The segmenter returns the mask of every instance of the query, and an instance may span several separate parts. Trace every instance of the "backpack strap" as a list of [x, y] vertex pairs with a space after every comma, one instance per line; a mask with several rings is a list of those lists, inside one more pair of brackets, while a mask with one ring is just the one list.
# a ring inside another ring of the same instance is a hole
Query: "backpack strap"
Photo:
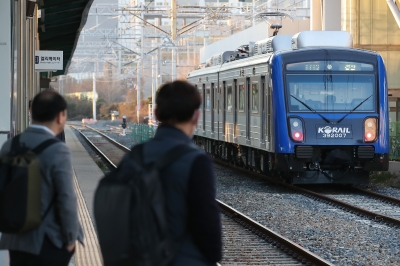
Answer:
[[144, 144], [142, 143], [135, 145], [130, 152], [129, 157], [140, 164], [141, 165], [143, 165], [143, 156]]
[[155, 167], [157, 169], [162, 169], [168, 166], [174, 162], [176, 160], [182, 156], [192, 151], [195, 151], [196, 149], [186, 144], [180, 144], [167, 151], [165, 155], [163, 155], [161, 159], [156, 162]]
[[41, 143], [33, 149], [32, 148], [32, 152], [33, 152], [38, 155], [39, 154], [45, 150], [47, 148], [53, 144], [54, 144], [61, 141], [55, 138], [51, 138]]
[[[51, 138], [51, 139], [46, 140], [41, 143], [33, 149], [32, 148], [32, 152], [33, 152], [37, 155], [44, 151], [45, 149], [54, 144], [58, 142], [60, 142], [61, 141], [55, 138]], [[41, 219], [43, 222], [46, 217], [54, 203], [55, 203], [56, 197], [55, 195], [52, 199], [45, 212]], [[20, 135], [16, 136], [19, 137], [19, 136]]]
[[[160, 170], [168, 166], [182, 156], [192, 151], [195, 151], [196, 149], [186, 144], [180, 144], [167, 151], [154, 165], [155, 168]], [[143, 156], [144, 144], [142, 143], [135, 146], [134, 147], [131, 152], [130, 155], [131, 158], [139, 163], [139, 164], [143, 165]]]
[[11, 144], [11, 148], [10, 151], [14, 151], [18, 148], [20, 141], [19, 142], [20, 138], [20, 134], [18, 134], [18, 135], [14, 137]]

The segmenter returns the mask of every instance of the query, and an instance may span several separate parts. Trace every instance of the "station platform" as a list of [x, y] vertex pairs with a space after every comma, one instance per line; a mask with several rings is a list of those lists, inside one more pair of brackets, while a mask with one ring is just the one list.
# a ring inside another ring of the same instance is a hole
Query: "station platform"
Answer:
[[65, 126], [65, 135], [66, 143], [71, 150], [72, 156], [72, 163], [75, 176], [75, 187], [78, 200], [78, 208], [79, 218], [82, 225], [85, 237], [84, 247], [78, 243], [76, 250], [73, 263], [77, 266], [99, 266], [103, 265], [102, 261], [100, 248], [94, 226], [93, 204], [94, 194], [95, 190], [100, 179], [104, 174], [90, 156], [69, 126]]

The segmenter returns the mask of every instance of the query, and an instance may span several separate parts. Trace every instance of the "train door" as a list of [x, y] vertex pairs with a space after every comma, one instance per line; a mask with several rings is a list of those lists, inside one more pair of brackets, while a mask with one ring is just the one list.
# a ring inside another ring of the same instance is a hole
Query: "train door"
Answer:
[[226, 83], [224, 80], [222, 87], [222, 91], [221, 96], [220, 98], [222, 102], [221, 106], [222, 110], [222, 130], [221, 139], [225, 141], [226, 139], [226, 102], [227, 92]]
[[237, 119], [238, 109], [238, 89], [237, 80], [235, 79], [233, 83], [233, 122], [233, 141], [236, 142], [237, 142], [238, 132], [238, 122], [237, 124], [238, 118]]
[[265, 76], [261, 76], [261, 99], [261, 124], [260, 126], [261, 130], [260, 141], [262, 145], [265, 144], [266, 124], [266, 101], [265, 92], [266, 94], [265, 85]]
[[234, 142], [235, 132], [235, 122], [234, 118], [235, 114], [235, 105], [234, 101], [235, 97], [235, 91], [234, 82], [230, 81], [226, 81], [223, 86], [224, 90], [224, 104], [223, 108], [224, 118], [224, 137], [225, 141], [230, 142]]
[[206, 97], [205, 84], [202, 84], [202, 100], [203, 104], [201, 105], [203, 105], [202, 112], [202, 122], [203, 136], [205, 133], [206, 118], [206, 114], [205, 112], [207, 108]]
[[[201, 133], [202, 135], [202, 121], [203, 117], [202, 110], [202, 104], [200, 104], [199, 111], [200, 113], [197, 126], [196, 128], [196, 132], [195, 132], [197, 135]], [[201, 99], [201, 102], [203, 98], [202, 93], [202, 89], [199, 88], [197, 84], [194, 85], [196, 89], [196, 91], [197, 89], [200, 95]]]
[[215, 126], [216, 126], [216, 130], [217, 136], [216, 134], [216, 139], [221, 140], [222, 138], [222, 113], [221, 109], [222, 103], [221, 89], [222, 85], [218, 82], [218, 85], [215, 90], [215, 107], [216, 121], [217, 119]]
[[249, 144], [253, 146], [260, 147], [262, 137], [262, 125], [261, 127], [262, 122], [261, 115], [262, 117], [261, 101], [262, 89], [261, 81], [261, 77], [257, 75], [250, 78], [249, 91], [249, 95], [250, 99], [249, 101], [250, 105], [248, 109], [249, 113], [249, 122], [248, 127], [249, 127], [248, 131], [249, 135], [248, 139], [250, 140]]
[[246, 144], [247, 131], [246, 126], [247, 122], [247, 118], [246, 109], [247, 109], [246, 102], [246, 87], [247, 87], [245, 78], [239, 78], [237, 82], [237, 113], [236, 111], [237, 117], [237, 133], [238, 143], [241, 144]]
[[210, 101], [211, 105], [210, 109], [211, 113], [211, 137], [213, 138], [216, 136], [214, 135], [215, 129], [215, 103], [214, 105], [215, 97], [215, 88], [214, 83], [211, 83], [211, 97]]
[[272, 79], [270, 73], [266, 78], [266, 86], [265, 101], [266, 119], [265, 132], [266, 134], [265, 139], [267, 143], [267, 149], [270, 149], [272, 144], [271, 143], [272, 122], [271, 120], [272, 112], [272, 103], [271, 99], [272, 83]]
[[245, 106], [246, 110], [245, 109], [246, 117], [246, 143], [250, 143], [250, 133], [251, 127], [250, 123], [251, 117], [251, 112], [252, 112], [250, 103], [251, 95], [251, 89], [250, 78], [246, 78], [246, 89], [245, 87], [246, 93], [246, 98], [245, 96], [246, 102]]
[[205, 84], [205, 136], [211, 138], [212, 136], [212, 124], [213, 126], [212, 119], [212, 97], [211, 84], [209, 83], [207, 84]]

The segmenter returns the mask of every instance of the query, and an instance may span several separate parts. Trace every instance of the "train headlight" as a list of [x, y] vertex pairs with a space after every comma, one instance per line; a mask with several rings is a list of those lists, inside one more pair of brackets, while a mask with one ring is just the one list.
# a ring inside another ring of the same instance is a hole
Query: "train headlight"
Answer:
[[293, 139], [296, 141], [303, 141], [303, 136], [302, 132], [294, 132], [293, 135]]
[[367, 142], [372, 142], [376, 141], [377, 137], [377, 118], [367, 118], [364, 122], [364, 141]]
[[291, 137], [292, 140], [296, 142], [303, 142], [304, 140], [304, 136], [303, 121], [298, 118], [289, 118], [289, 128], [290, 132], [289, 133]]

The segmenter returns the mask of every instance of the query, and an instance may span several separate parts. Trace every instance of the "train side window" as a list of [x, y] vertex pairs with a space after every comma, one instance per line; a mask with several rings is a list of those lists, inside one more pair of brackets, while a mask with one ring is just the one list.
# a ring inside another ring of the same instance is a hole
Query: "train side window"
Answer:
[[210, 110], [210, 105], [211, 101], [210, 96], [210, 90], [209, 86], [206, 90], [205, 102], [205, 106], [206, 110]]
[[239, 85], [239, 106], [238, 110], [243, 112], [245, 108], [245, 86], [246, 85], [243, 84]]
[[[203, 99], [203, 91], [204, 90], [200, 89], [198, 90], [201, 98], [201, 102], [199, 107], [200, 111], [203, 107], [203, 103], [204, 105], [203, 101], [204, 97]], [[197, 86], [196, 87], [197, 89]]]
[[259, 109], [259, 93], [258, 84], [254, 83], [256, 84], [252, 84], [252, 112], [254, 113], [258, 113]]
[[226, 101], [227, 111], [230, 112], [232, 111], [232, 86], [230, 85], [228, 86], [227, 87], [227, 92]]
[[215, 111], [218, 110], [218, 92], [219, 88], [218, 87], [214, 87], [214, 109]]

